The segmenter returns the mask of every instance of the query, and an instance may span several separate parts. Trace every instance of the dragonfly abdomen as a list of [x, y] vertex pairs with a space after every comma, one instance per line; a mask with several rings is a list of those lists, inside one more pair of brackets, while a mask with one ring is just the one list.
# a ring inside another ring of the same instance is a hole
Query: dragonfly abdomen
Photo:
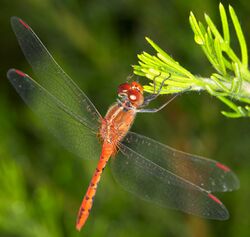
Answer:
[[101, 175], [109, 159], [113, 152], [113, 145], [105, 142], [104, 141], [102, 151], [100, 157], [97, 167], [92, 177], [91, 181], [89, 185], [86, 193], [84, 197], [78, 213], [77, 221], [76, 225], [77, 231], [81, 229], [85, 223], [88, 217], [93, 204], [94, 199], [98, 185], [99, 181], [100, 181]]

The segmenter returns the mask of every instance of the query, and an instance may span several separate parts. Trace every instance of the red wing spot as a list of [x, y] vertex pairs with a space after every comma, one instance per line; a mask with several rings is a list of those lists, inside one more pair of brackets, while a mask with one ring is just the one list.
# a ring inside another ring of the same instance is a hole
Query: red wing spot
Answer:
[[218, 198], [211, 194], [208, 194], [209, 198], [210, 198], [219, 204], [222, 205], [222, 203]]
[[26, 77], [26, 74], [16, 69], [15, 72], [22, 77]]
[[229, 172], [230, 170], [231, 169], [226, 166], [218, 162], [217, 161], [216, 166], [226, 172]]
[[26, 24], [23, 20], [19, 19], [18, 18], [19, 21], [25, 28], [30, 29], [29, 25]]

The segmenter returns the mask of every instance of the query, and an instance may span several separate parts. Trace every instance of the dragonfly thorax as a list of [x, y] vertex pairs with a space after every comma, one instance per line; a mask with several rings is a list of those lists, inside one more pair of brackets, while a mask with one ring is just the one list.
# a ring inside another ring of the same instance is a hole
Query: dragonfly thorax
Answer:
[[115, 103], [110, 107], [102, 121], [101, 127], [99, 132], [101, 136], [102, 141], [106, 141], [110, 143], [113, 143], [115, 147], [119, 141], [120, 142], [127, 133], [129, 130], [134, 120], [136, 113], [137, 112], [133, 109], [124, 110], [124, 105], [120, 107], [119, 103]]

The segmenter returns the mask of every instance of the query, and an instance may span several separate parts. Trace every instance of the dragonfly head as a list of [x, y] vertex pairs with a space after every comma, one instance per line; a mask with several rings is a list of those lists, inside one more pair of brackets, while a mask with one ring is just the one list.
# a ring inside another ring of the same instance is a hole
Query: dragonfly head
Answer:
[[134, 81], [130, 83], [124, 83], [118, 86], [118, 96], [122, 99], [120, 100], [125, 101], [127, 100], [136, 108], [143, 104], [144, 100], [143, 91], [143, 87], [137, 82]]

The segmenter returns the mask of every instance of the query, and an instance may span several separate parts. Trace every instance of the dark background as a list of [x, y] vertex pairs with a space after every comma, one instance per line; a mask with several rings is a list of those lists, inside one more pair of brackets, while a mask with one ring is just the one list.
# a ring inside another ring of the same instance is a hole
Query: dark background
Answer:
[[[10, 26], [9, 18], [14, 15], [21, 17], [31, 26], [61, 66], [85, 92], [103, 115], [109, 106], [116, 98], [116, 89], [132, 72], [131, 65], [137, 63], [137, 54], [143, 51], [154, 53], [143, 37], [149, 36], [178, 61], [195, 74], [207, 76], [213, 71], [200, 49], [195, 44], [188, 20], [189, 12], [193, 11], [196, 17], [203, 21], [203, 13], [207, 12], [217, 25], [220, 25], [218, 6], [219, 2], [214, 0], [190, 1], [183, 0], [173, 1], [126, 0], [122, 1], [114, 0], [91, 1], [71, 0], [0, 0], [0, 7], [0, 118], [0, 236], [113, 236], [117, 237], [130, 236], [197, 236], [201, 237], [216, 236], [250, 236], [250, 214], [249, 210], [250, 190], [249, 184], [250, 176], [250, 130], [249, 119], [229, 119], [220, 115], [220, 110], [227, 109], [219, 101], [205, 93], [188, 93], [178, 98], [165, 109], [157, 114], [139, 114], [132, 130], [153, 138], [178, 149], [212, 158], [231, 166], [240, 179], [241, 187], [238, 191], [218, 195], [232, 215], [228, 221], [209, 221], [168, 209], [163, 209], [140, 200], [123, 190], [114, 180], [108, 167], [104, 172], [90, 217], [84, 229], [79, 233], [75, 230], [75, 222], [77, 211], [97, 162], [81, 160], [68, 152], [53, 138], [40, 121], [23, 102], [6, 79], [6, 71], [12, 67], [19, 68], [32, 76], [32, 72], [21, 51]], [[246, 0], [230, 1], [240, 20], [248, 45], [250, 41], [250, 2]], [[152, 104], [156, 107], [166, 101], [167, 97], [163, 96]], [[238, 52], [235, 35], [233, 41]], [[144, 79], [140, 79], [143, 84], [148, 82]], [[225, 8], [229, 2], [223, 1]]]

